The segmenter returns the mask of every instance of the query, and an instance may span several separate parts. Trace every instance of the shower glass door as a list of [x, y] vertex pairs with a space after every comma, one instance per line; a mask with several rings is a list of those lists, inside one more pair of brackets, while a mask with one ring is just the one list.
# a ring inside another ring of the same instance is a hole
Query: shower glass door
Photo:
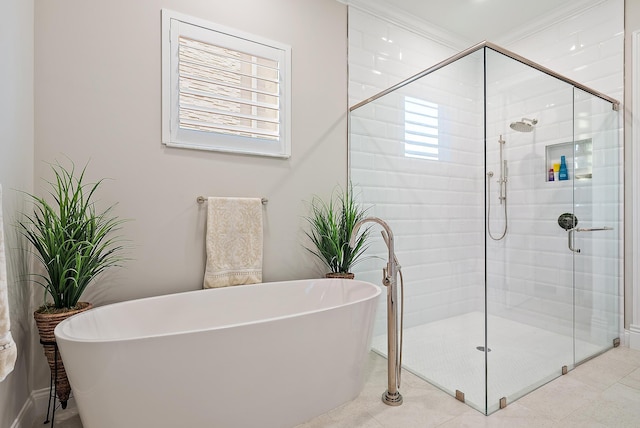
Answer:
[[575, 359], [576, 364], [614, 346], [614, 339], [619, 337], [619, 316], [620, 251], [621, 212], [620, 179], [621, 150], [617, 138], [618, 112], [614, 111], [610, 103], [576, 88], [575, 93], [574, 150], [571, 164], [574, 193], [574, 212], [578, 221], [573, 233], [573, 247], [575, 304], [574, 315]]
[[[614, 111], [611, 103], [552, 76], [490, 49], [486, 49], [486, 107], [485, 118], [486, 186], [486, 343], [485, 356], [487, 369], [486, 414], [490, 413], [574, 368], [578, 364], [612, 347], [619, 334], [621, 213], [620, 176], [621, 150], [618, 140], [618, 112]], [[555, 165], [561, 164], [563, 157], [568, 170], [568, 180], [560, 180]], [[561, 218], [570, 218], [571, 224], [562, 223]]]
[[[561, 375], [564, 367], [572, 368], [574, 360], [573, 334], [574, 330], [574, 256], [567, 246], [567, 231], [558, 226], [558, 218], [562, 213], [574, 213], [574, 188], [571, 180], [550, 181], [549, 170], [564, 155], [566, 159], [573, 159], [574, 123], [573, 107], [574, 95], [573, 87], [567, 83], [495, 51], [486, 49], [486, 162], [487, 174], [486, 197], [486, 258], [487, 397], [486, 414], [491, 413], [512, 402], [545, 383]], [[501, 196], [499, 182], [505, 180]]]

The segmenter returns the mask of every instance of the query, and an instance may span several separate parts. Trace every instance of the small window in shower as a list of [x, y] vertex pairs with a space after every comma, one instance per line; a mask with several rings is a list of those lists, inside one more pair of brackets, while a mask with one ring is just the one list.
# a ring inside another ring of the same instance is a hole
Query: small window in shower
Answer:
[[438, 135], [438, 104], [430, 102], [417, 98], [405, 96], [404, 101], [405, 155], [407, 157], [435, 160], [439, 160]]

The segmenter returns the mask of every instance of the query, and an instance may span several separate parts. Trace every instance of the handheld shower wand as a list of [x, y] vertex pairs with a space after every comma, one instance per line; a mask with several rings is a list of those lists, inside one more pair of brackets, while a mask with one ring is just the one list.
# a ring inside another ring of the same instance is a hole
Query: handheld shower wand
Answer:
[[498, 142], [500, 145], [500, 169], [501, 167], [500, 173], [500, 177], [498, 181], [500, 187], [499, 196], [499, 201], [501, 205], [506, 203], [506, 194], [507, 172], [507, 161], [503, 159], [503, 150], [505, 142], [501, 134]]
[[[489, 196], [487, 203], [487, 209], [486, 226], [487, 232], [490, 238], [497, 241], [502, 239], [505, 237], [507, 230], [507, 176], [508, 172], [507, 161], [503, 159], [503, 150], [506, 142], [500, 134], [498, 142], [499, 143], [500, 171], [500, 176], [497, 182], [500, 185], [498, 198], [501, 205], [503, 205], [504, 211], [504, 226], [502, 234], [498, 237], [494, 237], [491, 231], [490, 224], [491, 203], [491, 199]], [[494, 175], [493, 171], [489, 171], [487, 174], [487, 194], [490, 195], [490, 187], [491, 179]]]

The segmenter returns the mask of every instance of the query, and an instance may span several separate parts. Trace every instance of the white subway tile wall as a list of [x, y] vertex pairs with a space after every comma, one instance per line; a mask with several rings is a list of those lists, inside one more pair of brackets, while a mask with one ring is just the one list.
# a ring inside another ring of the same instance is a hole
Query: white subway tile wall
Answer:
[[[621, 161], [621, 150], [616, 143], [620, 133], [620, 119], [606, 102], [573, 90], [565, 84], [493, 52], [487, 55], [486, 138], [486, 167], [485, 171], [484, 84], [482, 52], [478, 52], [351, 113], [350, 164], [351, 179], [360, 191], [360, 199], [375, 215], [387, 220], [395, 232], [397, 253], [405, 277], [405, 327], [484, 309], [485, 253], [484, 195], [486, 171], [494, 171], [490, 192], [492, 234], [500, 236], [505, 219], [498, 197], [499, 135], [505, 139], [504, 155], [508, 163], [507, 201], [508, 231], [505, 240], [486, 242], [487, 308], [492, 314], [571, 335], [575, 286], [577, 336], [597, 343], [611, 331], [611, 319], [617, 318], [621, 275], [619, 253], [622, 232], [621, 175], [615, 167]], [[569, 78], [621, 100], [623, 76], [623, 0], [608, 0], [541, 31], [511, 43], [507, 48]], [[349, 12], [349, 101], [355, 104], [457, 53], [452, 49], [352, 7]], [[438, 160], [406, 157], [404, 150], [404, 96], [418, 98], [438, 105]], [[546, 147], [571, 141], [591, 138], [594, 154], [592, 179], [577, 182], [576, 189], [564, 182], [547, 182]], [[577, 276], [573, 279], [573, 258], [567, 244], [567, 233], [556, 224], [560, 213], [575, 212], [583, 227], [613, 226], [614, 231], [576, 234], [576, 245], [583, 248], [576, 261]], [[375, 239], [368, 253], [380, 257], [364, 261], [356, 270], [358, 277], [379, 284], [387, 249], [375, 229]], [[539, 120], [533, 133], [517, 133], [508, 125], [525, 117]], [[384, 332], [386, 315], [385, 302], [381, 299], [375, 335]], [[591, 224], [592, 218], [607, 224]], [[574, 129], [574, 98], [577, 120]]]

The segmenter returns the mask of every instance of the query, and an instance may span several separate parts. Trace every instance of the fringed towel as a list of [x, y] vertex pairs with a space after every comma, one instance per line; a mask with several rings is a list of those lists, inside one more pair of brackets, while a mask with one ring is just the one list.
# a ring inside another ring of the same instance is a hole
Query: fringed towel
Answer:
[[2, 218], [2, 189], [0, 185], [0, 381], [3, 381], [9, 373], [13, 370], [17, 355], [17, 349], [10, 332], [10, 319], [9, 314], [7, 284], [6, 265], [6, 261], [4, 243], [4, 234]]
[[262, 283], [263, 234], [262, 203], [260, 198], [226, 198], [208, 197], [207, 229], [206, 234], [206, 247], [207, 259], [204, 280], [204, 288], [214, 288], [235, 285]]

